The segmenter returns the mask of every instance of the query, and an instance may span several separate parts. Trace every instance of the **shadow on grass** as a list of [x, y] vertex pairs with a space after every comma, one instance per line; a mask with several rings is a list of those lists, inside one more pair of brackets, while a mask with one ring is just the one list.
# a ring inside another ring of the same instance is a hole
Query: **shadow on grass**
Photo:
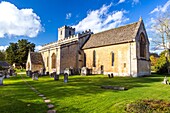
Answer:
[[15, 98], [11, 99], [10, 96], [8, 99], [7, 97], [3, 98], [1, 97], [0, 103], [1, 101], [0, 109], [0, 113], [32, 113], [33, 111], [37, 113], [46, 113], [46, 111], [47, 111], [45, 107], [43, 109], [44, 104], [36, 103], [28, 103], [21, 101], [18, 99], [13, 99]]
[[151, 85], [147, 83], [161, 82], [162, 80], [162, 78], [158, 77], [151, 77], [153, 76], [147, 77], [134, 78], [128, 77], [115, 77], [110, 79], [106, 76], [69, 76], [69, 78], [68, 83], [63, 83], [63, 79], [61, 76], [59, 81], [50, 80], [46, 77], [44, 78], [42, 76], [42, 79], [47, 79], [46, 78], [48, 79], [44, 81], [27, 81], [34, 86], [39, 90], [44, 92], [50, 95], [53, 95], [53, 93], [55, 97], [58, 93], [60, 95], [57, 95], [61, 98], [76, 95], [85, 95], [101, 93], [107, 91], [111, 91], [113, 92], [115, 90], [109, 90], [101, 89], [100, 87], [104, 85], [119, 86], [125, 87], [129, 89], [130, 91], [130, 89], [138, 87], [138, 88], [143, 87], [148, 87]]

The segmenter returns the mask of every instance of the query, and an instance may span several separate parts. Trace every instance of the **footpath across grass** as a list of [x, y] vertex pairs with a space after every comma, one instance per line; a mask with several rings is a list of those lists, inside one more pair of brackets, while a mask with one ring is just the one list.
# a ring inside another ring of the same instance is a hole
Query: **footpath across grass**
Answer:
[[43, 102], [42, 98], [38, 97], [35, 92], [32, 91], [23, 81], [20, 76], [16, 77], [12, 77], [8, 79], [4, 79], [4, 86], [0, 86], [0, 113], [46, 113], [47, 109], [47, 107], [45, 103]]
[[[125, 112], [125, 108], [129, 103], [134, 102], [138, 100], [146, 99], [163, 100], [170, 101], [170, 86], [162, 84], [164, 76], [162, 75], [153, 75], [149, 77], [132, 78], [130, 77], [115, 77], [110, 79], [106, 76], [102, 75], [94, 75], [90, 76], [69, 76], [68, 84], [63, 82], [63, 76], [60, 76], [60, 80], [56, 81], [48, 76], [40, 77], [38, 81], [34, 81], [30, 78], [25, 76], [24, 77], [29, 84], [30, 84], [52, 101], [52, 104], [54, 104], [56, 110], [60, 113], [95, 113], [93, 112], [100, 113], [109, 113], [107, 112], [120, 113]], [[36, 95], [22, 80], [20, 76], [16, 78], [5, 79], [5, 83], [4, 81], [5, 86], [0, 86], [0, 102], [5, 104], [0, 104], [0, 113], [2, 110], [7, 112], [1, 112], [3, 113], [33, 113], [31, 112], [37, 113], [42, 112], [40, 113], [46, 112], [47, 109], [41, 98]], [[101, 85], [123, 86], [129, 89], [125, 91], [118, 91], [105, 89], [101, 89]], [[8, 108], [12, 108], [13, 112]], [[30, 106], [27, 105], [30, 104]]]

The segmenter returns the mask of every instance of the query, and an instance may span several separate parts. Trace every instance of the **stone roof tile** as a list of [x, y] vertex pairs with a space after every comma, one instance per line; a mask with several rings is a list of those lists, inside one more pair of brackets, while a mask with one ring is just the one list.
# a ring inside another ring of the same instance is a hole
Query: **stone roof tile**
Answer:
[[33, 64], [42, 65], [43, 63], [43, 59], [41, 53], [35, 52], [31, 52], [30, 54], [31, 60], [32, 65]]
[[134, 40], [141, 21], [140, 21], [138, 22], [137, 22], [123, 26], [116, 28], [105, 31], [99, 33], [93, 34], [91, 36], [87, 42], [83, 47], [82, 49], [85, 49], [98, 47], [110, 45], [116, 44], [123, 43], [131, 41], [133, 41], [133, 38]]

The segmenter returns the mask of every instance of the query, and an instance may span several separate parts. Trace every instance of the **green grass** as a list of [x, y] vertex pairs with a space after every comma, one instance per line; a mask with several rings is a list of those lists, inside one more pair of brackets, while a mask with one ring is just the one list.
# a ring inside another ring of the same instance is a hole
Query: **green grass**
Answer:
[[[157, 100], [161, 99], [165, 100], [170, 101], [170, 89], [169, 91], [170, 86], [162, 84], [161, 83], [164, 77], [163, 75], [153, 75], [149, 77], [134, 78], [126, 77], [117, 77], [110, 79], [106, 76], [102, 75], [97, 75], [93, 76], [69, 76], [69, 83], [63, 83], [63, 76], [61, 76], [59, 81], [54, 81], [54, 79], [47, 76], [39, 78], [39, 81], [32, 81], [32, 79], [25, 76], [26, 81], [33, 86], [39, 91], [49, 98], [55, 106], [55, 109], [60, 113], [91, 113], [89, 112], [96, 113], [120, 113], [125, 112], [125, 108], [128, 103], [134, 102], [138, 100], [145, 99], [157, 99]], [[34, 113], [42, 112], [42, 113], [47, 111], [46, 105], [43, 103], [42, 99], [35, 94], [21, 79], [22, 78], [19, 77], [15, 78], [6, 79], [4, 83], [6, 86], [0, 86], [0, 113], [32, 113], [29, 111], [34, 111]], [[129, 88], [125, 91], [118, 91], [102, 89], [99, 86], [103, 85], [124, 86]], [[30, 102], [31, 107], [26, 106]], [[12, 108], [13, 112], [10, 112]]]

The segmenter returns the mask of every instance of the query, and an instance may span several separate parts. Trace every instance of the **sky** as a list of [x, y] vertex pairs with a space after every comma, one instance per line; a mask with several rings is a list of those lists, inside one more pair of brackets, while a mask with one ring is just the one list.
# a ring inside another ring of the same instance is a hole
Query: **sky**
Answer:
[[76, 33], [81, 32], [85, 30], [91, 29], [95, 33], [99, 32], [124, 25], [132, 23], [138, 21], [140, 17], [142, 17], [148, 34], [151, 45], [151, 52], [152, 50], [152, 40], [153, 38], [150, 32], [150, 27], [153, 21], [158, 14], [159, 13], [163, 13], [167, 12], [170, 8], [170, 0], [0, 0], [0, 50], [5, 49], [9, 46], [9, 43], [16, 42], [20, 39], [26, 39], [31, 42], [36, 44], [36, 50], [40, 49], [42, 45], [52, 42], [57, 41], [58, 37], [57, 34], [59, 28], [65, 25], [71, 26], [76, 28]]

